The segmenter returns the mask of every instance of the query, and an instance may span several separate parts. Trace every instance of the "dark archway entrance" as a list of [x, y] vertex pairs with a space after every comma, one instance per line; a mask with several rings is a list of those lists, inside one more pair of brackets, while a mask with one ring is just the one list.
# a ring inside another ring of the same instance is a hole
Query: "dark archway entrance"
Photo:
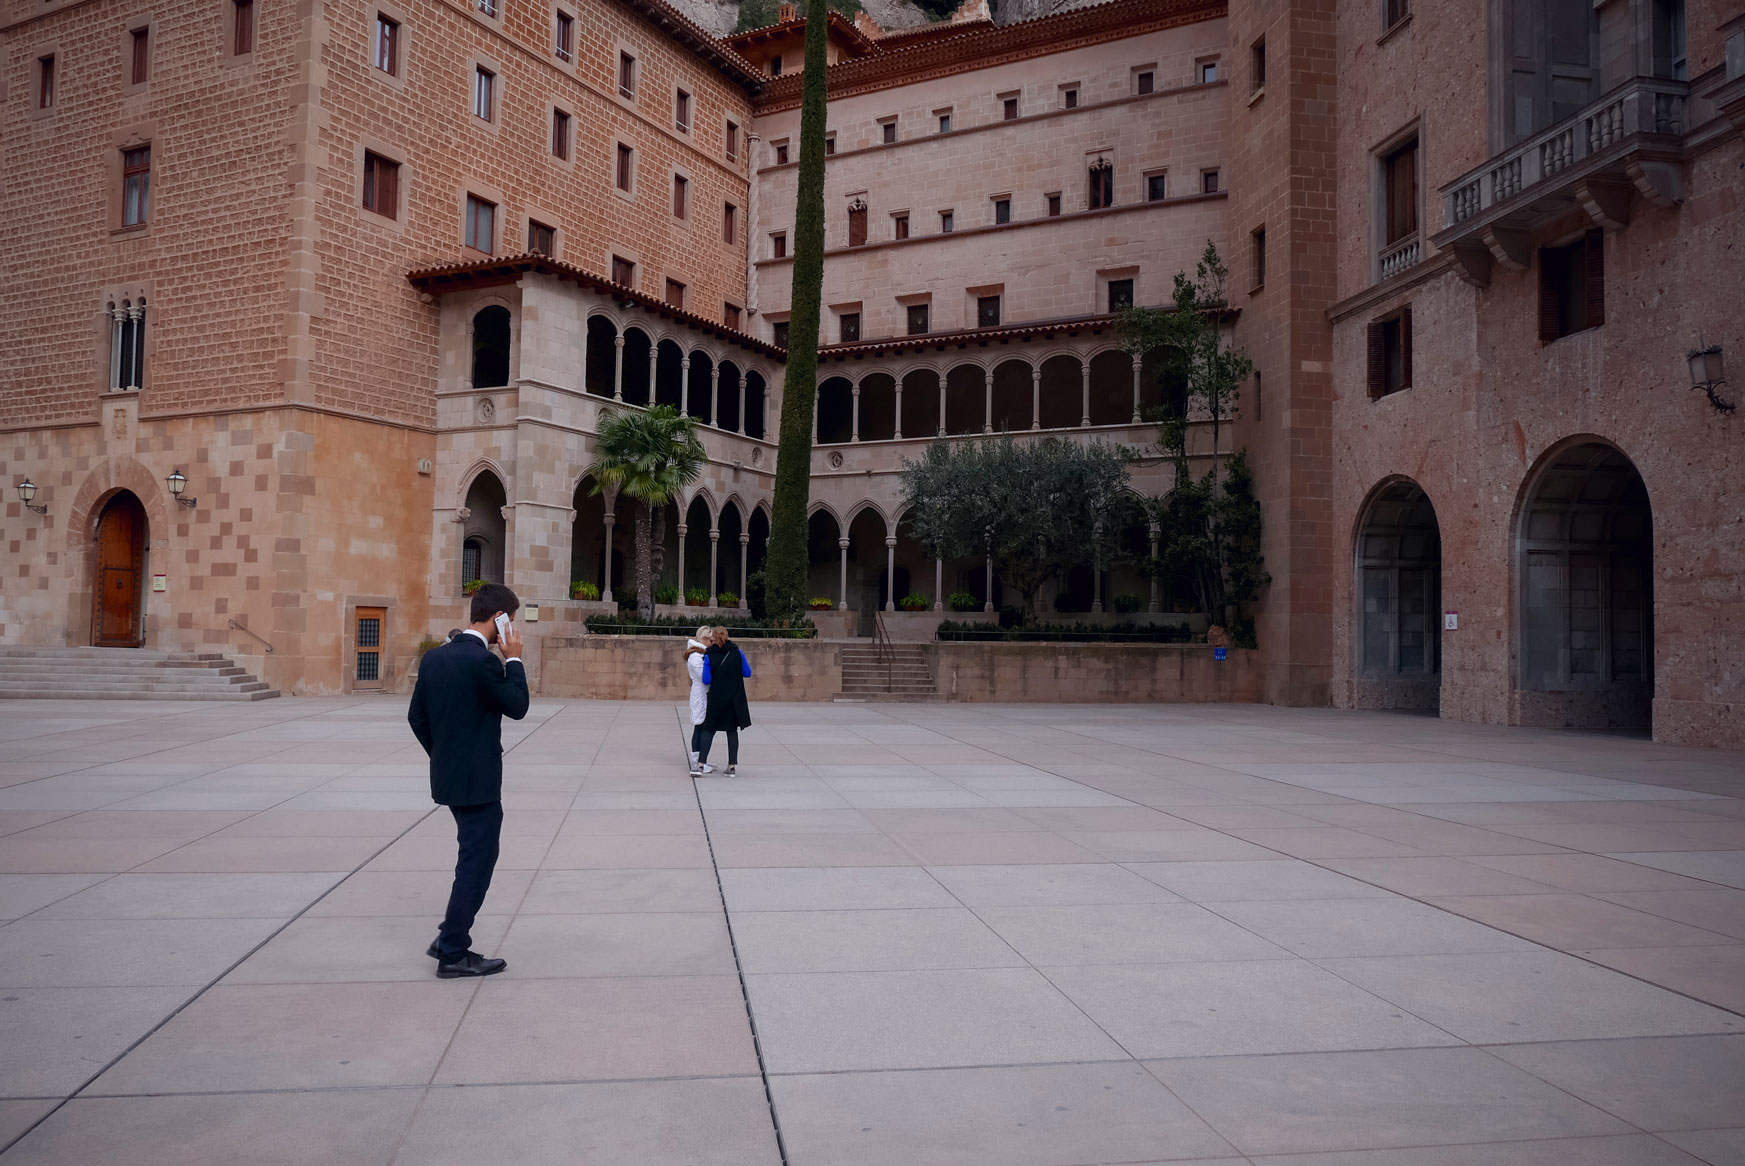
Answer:
[[1614, 447], [1595, 442], [1571, 446], [1554, 456], [1531, 483], [1521, 513], [1517, 549], [1521, 609], [1517, 717], [1519, 723], [1590, 728], [1648, 728], [1652, 718], [1652, 520], [1647, 490], [1633, 463]]
[[97, 523], [96, 601], [93, 616], [93, 645], [136, 648], [143, 643], [142, 598], [146, 567], [147, 517], [138, 497], [124, 489], [116, 493], [103, 508]]
[[1357, 535], [1355, 577], [1357, 609], [1353, 631], [1353, 707], [1438, 712], [1440, 697], [1441, 546], [1437, 517], [1428, 496], [1414, 481], [1400, 480], [1382, 487], [1370, 501]]

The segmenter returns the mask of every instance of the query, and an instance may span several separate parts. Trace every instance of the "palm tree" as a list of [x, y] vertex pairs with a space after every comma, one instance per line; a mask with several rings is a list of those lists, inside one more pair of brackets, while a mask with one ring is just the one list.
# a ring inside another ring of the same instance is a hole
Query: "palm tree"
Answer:
[[635, 536], [635, 584], [638, 612], [645, 618], [653, 618], [655, 602], [652, 569], [655, 513], [700, 476], [706, 456], [693, 418], [681, 417], [672, 406], [658, 405], [645, 409], [626, 408], [608, 411], [600, 421], [596, 441], [596, 458], [587, 472], [595, 478], [594, 494], [609, 490], [640, 505]]
[[765, 602], [769, 614], [791, 615], [802, 611], [808, 563], [807, 532], [812, 435], [823, 274], [826, 89], [826, 49], [829, 0], [807, 0], [801, 131], [794, 234], [795, 240], [788, 350], [786, 365], [770, 539], [765, 569]]

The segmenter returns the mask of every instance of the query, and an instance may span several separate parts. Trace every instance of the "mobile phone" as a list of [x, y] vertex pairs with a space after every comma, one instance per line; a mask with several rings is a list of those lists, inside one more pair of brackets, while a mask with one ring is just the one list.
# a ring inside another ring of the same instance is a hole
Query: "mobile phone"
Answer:
[[505, 640], [512, 627], [512, 622], [506, 614], [502, 613], [498, 613], [495, 618], [495, 624], [498, 636], [500, 641]]

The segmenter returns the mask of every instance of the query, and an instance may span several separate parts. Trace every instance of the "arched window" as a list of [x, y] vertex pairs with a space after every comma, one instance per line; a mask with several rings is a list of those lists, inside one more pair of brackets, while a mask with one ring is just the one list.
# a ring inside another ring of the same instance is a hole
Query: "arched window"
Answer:
[[474, 317], [472, 343], [472, 384], [476, 387], [495, 387], [507, 385], [509, 379], [511, 330], [510, 312], [499, 304], [482, 308]]
[[146, 321], [146, 302], [143, 296], [135, 300], [112, 301], [106, 306], [111, 319], [111, 363], [110, 386], [113, 391], [137, 391], [143, 383], [144, 348]]

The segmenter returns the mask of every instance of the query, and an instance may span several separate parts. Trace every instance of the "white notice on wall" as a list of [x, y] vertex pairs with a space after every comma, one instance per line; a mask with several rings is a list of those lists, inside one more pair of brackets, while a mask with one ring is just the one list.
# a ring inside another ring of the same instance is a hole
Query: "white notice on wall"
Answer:
[[1445, 611], [1444, 616], [1444, 630], [1449, 631], [1458, 630], [1459, 622], [1459, 617], [1457, 611]]

